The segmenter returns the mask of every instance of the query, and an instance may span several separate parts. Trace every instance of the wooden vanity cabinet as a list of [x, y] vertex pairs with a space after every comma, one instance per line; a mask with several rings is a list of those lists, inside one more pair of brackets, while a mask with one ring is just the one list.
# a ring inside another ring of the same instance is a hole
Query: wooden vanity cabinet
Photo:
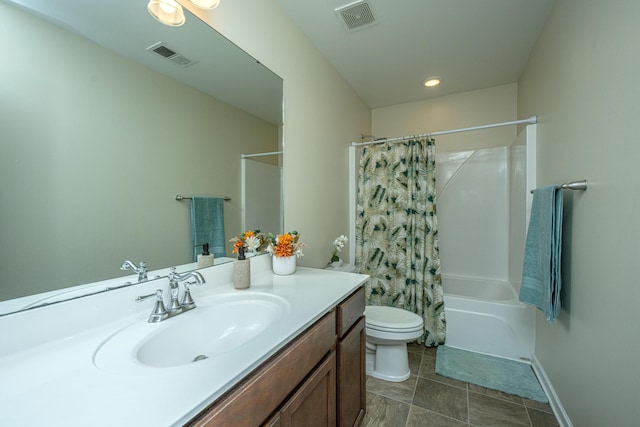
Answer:
[[[364, 415], [364, 320], [362, 316], [364, 309], [364, 291], [359, 289], [304, 332], [287, 346], [249, 375], [243, 381], [189, 422], [187, 426], [210, 427], [240, 427], [259, 426], [282, 427], [326, 427], [359, 425]], [[360, 310], [359, 295], [362, 291], [362, 309]], [[353, 311], [361, 310], [358, 318]]]

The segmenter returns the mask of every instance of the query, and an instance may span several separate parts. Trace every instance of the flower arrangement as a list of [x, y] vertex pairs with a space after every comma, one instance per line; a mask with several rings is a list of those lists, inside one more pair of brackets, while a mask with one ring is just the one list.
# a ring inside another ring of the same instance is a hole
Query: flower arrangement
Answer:
[[340, 235], [334, 240], [333, 244], [334, 248], [330, 261], [330, 263], [337, 262], [341, 261], [340, 260], [338, 253], [341, 252], [345, 245], [348, 241], [348, 237], [344, 236], [345, 235]]
[[238, 259], [244, 259], [244, 254], [248, 252], [258, 252], [263, 250], [268, 246], [269, 242], [266, 236], [258, 230], [253, 231], [249, 230], [229, 240], [229, 241], [234, 243], [234, 248], [231, 253], [238, 253]]
[[267, 239], [269, 242], [267, 248], [266, 247], [267, 252], [276, 257], [288, 257], [294, 255], [297, 257], [303, 256], [302, 248], [308, 247], [306, 244], [299, 241], [300, 236], [297, 231], [294, 231], [275, 236], [274, 238], [272, 234], [269, 234]]

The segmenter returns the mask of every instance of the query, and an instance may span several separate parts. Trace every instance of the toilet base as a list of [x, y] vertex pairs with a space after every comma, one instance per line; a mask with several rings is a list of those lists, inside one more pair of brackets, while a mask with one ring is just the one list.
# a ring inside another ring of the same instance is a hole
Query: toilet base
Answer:
[[366, 361], [366, 374], [375, 378], [392, 382], [401, 382], [407, 380], [411, 375], [408, 359], [408, 355], [406, 343], [391, 345], [376, 345], [375, 352], [367, 348]]

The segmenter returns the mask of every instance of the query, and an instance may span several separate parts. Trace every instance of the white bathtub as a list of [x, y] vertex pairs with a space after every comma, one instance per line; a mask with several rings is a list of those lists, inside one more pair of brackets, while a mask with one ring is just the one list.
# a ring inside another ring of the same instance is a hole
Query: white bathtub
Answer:
[[506, 281], [442, 275], [447, 328], [446, 345], [459, 348], [512, 359], [529, 359], [534, 352], [535, 322], [534, 308], [520, 303], [516, 291], [512, 285]]

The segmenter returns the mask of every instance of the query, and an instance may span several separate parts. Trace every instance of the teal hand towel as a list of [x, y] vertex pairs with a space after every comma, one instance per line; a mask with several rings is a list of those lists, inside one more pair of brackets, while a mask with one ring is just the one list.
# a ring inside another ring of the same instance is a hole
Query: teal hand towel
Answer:
[[530, 220], [526, 240], [523, 267], [523, 273], [519, 297], [520, 301], [538, 308], [542, 311], [549, 322], [556, 322], [560, 309], [561, 271], [563, 198], [562, 190], [557, 185], [551, 185], [534, 190]]
[[209, 251], [216, 257], [222, 257], [226, 256], [225, 246], [224, 219], [224, 198], [192, 197], [191, 204], [191, 219], [192, 239], [194, 248], [193, 253], [193, 261], [197, 261], [197, 254], [202, 252], [202, 248], [197, 246], [209, 242]]

